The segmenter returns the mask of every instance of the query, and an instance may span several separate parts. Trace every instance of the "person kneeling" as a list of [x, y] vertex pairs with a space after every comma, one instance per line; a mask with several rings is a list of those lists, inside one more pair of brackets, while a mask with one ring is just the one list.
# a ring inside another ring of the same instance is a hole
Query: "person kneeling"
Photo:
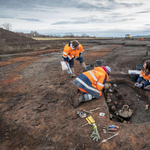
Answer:
[[102, 66], [100, 67], [96, 67], [92, 70], [85, 72], [79, 75], [73, 82], [78, 88], [80, 91], [77, 95], [73, 105], [74, 105], [75, 109], [81, 102], [86, 102], [92, 100], [94, 98], [99, 98], [102, 94], [102, 90], [106, 81], [109, 81], [109, 77], [108, 76], [111, 72], [111, 71], [110, 67], [106, 66], [107, 67]]
[[150, 60], [148, 60], [143, 63], [143, 67], [140, 74], [138, 79], [137, 80], [137, 84], [136, 82], [134, 86], [135, 86], [139, 88], [142, 88], [148, 90], [150, 90]]

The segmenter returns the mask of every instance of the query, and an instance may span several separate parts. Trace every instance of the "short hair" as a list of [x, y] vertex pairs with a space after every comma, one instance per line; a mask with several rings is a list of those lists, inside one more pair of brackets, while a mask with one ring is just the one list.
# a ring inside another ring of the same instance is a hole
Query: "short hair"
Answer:
[[80, 44], [78, 41], [79, 40], [73, 40], [72, 42], [72, 46], [75, 48], [76, 47]]

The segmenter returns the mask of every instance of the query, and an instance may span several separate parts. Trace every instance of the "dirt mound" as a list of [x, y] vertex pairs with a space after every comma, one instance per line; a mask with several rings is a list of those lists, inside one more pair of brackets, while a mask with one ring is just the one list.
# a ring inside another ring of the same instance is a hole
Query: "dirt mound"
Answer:
[[23, 36], [21, 36], [13, 32], [0, 28], [0, 54], [10, 54], [14, 53], [23, 52], [31, 50], [33, 50], [33, 48], [31, 48], [30, 44], [33, 43], [37, 43], [34, 39]]
[[[34, 51], [49, 50], [53, 48], [55, 52], [56, 51], [62, 51], [62, 49], [67, 42], [68, 44], [70, 40], [53, 40], [41, 41], [35, 40], [31, 38], [23, 36], [21, 36], [16, 33], [0, 28], [0, 54], [6, 55], [7, 54], [25, 53], [29, 52], [29, 53]], [[9, 54], [9, 58], [14, 58], [14, 56], [11, 57]], [[15, 55], [15, 57], [18, 57], [20, 55]], [[1, 60], [3, 61], [2, 57], [0, 59]], [[42, 53], [46, 53], [45, 51]]]
[[0, 29], [0, 41], [3, 43], [13, 43], [14, 45], [14, 41], [16, 44], [16, 42], [20, 43], [18, 42], [23, 43], [26, 41], [26, 42], [29, 41], [27, 42], [32, 42], [36, 40], [33, 39], [28, 37], [22, 36], [19, 35], [13, 32], [6, 30], [5, 30], [1, 28]]
[[[9, 31], [5, 30], [1, 28], [0, 29], [0, 54], [6, 55], [6, 54], [23, 53], [36, 51], [43, 50], [49, 50], [51, 48], [57, 49], [64, 46], [66, 42], [67, 41], [62, 42], [56, 41], [38, 41], [28, 37], [17, 35], [19, 34]], [[2, 61], [3, 59], [0, 58]]]

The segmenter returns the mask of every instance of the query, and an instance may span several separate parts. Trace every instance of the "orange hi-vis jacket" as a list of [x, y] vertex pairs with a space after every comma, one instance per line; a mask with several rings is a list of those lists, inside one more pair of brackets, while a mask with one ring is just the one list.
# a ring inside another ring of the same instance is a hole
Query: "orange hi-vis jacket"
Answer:
[[63, 55], [64, 58], [67, 58], [67, 56], [70, 60], [75, 57], [79, 57], [79, 54], [83, 52], [83, 48], [81, 44], [80, 45], [79, 51], [78, 49], [73, 49], [68, 45], [70, 44], [66, 44], [64, 48]]
[[146, 75], [144, 72], [144, 69], [142, 69], [140, 73], [140, 77], [143, 77], [146, 81], [149, 80], [150, 80], [150, 74]]
[[83, 74], [87, 76], [90, 81], [92, 82], [92, 86], [98, 90], [102, 90], [104, 86], [106, 80], [109, 81], [109, 79], [108, 75], [103, 68], [99, 67], [95, 67], [94, 69], [83, 73]]

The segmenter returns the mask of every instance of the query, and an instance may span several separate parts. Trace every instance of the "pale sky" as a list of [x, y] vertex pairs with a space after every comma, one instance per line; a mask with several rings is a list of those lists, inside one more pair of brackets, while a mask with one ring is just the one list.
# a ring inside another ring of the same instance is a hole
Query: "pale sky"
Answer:
[[12, 24], [12, 32], [22, 32], [29, 33], [32, 31], [36, 31], [41, 34], [47, 34], [64, 35], [67, 33], [72, 33], [75, 35], [79, 35], [86, 34], [91, 36], [106, 37], [124, 37], [124, 35], [128, 33], [132, 36], [139, 35], [150, 35], [150, 0], [0, 0], [0, 28], [3, 23], [8, 23]]

